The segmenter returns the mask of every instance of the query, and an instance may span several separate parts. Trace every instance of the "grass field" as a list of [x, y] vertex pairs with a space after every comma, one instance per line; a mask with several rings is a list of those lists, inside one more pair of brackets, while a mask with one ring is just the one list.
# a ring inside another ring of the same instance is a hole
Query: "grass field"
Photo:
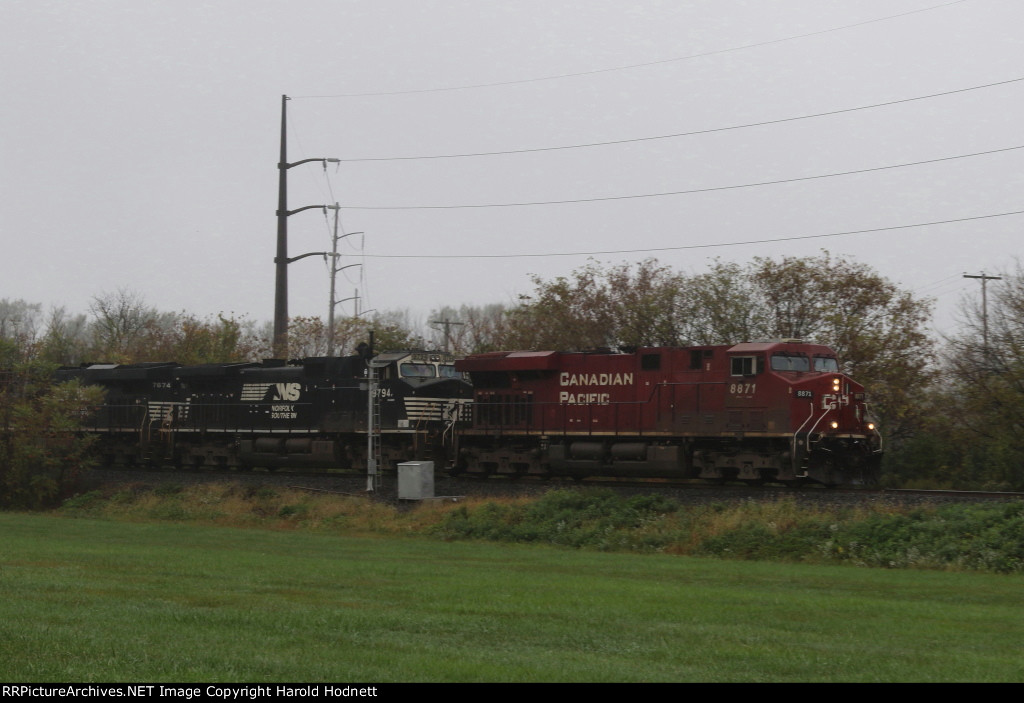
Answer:
[[985, 574], [887, 570], [731, 561], [652, 554], [612, 554], [536, 546], [343, 536], [318, 533], [162, 523], [145, 524], [0, 513], [0, 678], [5, 682], [175, 681], [436, 682], [664, 681], [707, 682], [1024, 681], [1024, 591], [1019, 577]]

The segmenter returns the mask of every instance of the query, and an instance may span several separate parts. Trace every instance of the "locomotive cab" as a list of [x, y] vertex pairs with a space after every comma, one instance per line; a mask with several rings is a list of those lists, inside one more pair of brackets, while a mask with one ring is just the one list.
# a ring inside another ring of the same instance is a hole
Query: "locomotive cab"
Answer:
[[465, 374], [455, 369], [455, 357], [448, 353], [438, 352], [401, 351], [399, 352], [387, 352], [374, 357], [373, 366], [380, 369], [381, 380], [392, 382], [399, 381], [413, 388], [438, 384], [452, 379], [463, 382], [468, 380]]
[[773, 398], [790, 397], [790, 403], [779, 405], [774, 411], [790, 436], [789, 466], [779, 471], [795, 480], [809, 480], [830, 485], [848, 481], [871, 482], [876, 474], [880, 450], [880, 439], [868, 409], [864, 387], [842, 373], [835, 353], [827, 347], [804, 343], [799, 340], [783, 340], [776, 342], [737, 345], [729, 350], [731, 374], [728, 398], [735, 414], [757, 406], [758, 384]]
[[435, 447], [436, 460], [447, 464], [445, 444], [454, 441], [454, 424], [468, 416], [468, 407], [472, 400], [472, 388], [465, 375], [455, 370], [455, 357], [444, 351], [385, 351], [370, 362], [378, 383], [374, 397], [384, 432], [411, 437], [415, 448], [425, 444]]

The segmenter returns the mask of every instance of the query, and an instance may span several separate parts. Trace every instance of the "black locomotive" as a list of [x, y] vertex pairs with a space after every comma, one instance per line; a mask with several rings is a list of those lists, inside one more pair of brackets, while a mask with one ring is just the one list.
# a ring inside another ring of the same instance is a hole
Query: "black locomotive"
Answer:
[[453, 429], [472, 397], [471, 385], [454, 367], [452, 356], [439, 352], [401, 351], [370, 357], [367, 353], [344, 357], [184, 366], [176, 363], [94, 364], [58, 370], [57, 381], [77, 380], [106, 388], [106, 403], [84, 420], [83, 431], [99, 435], [99, 451], [104, 462], [113, 465], [168, 465], [235, 468], [272, 467], [364, 468], [371, 451], [382, 467], [416, 459], [429, 459], [445, 464], [454, 437]]

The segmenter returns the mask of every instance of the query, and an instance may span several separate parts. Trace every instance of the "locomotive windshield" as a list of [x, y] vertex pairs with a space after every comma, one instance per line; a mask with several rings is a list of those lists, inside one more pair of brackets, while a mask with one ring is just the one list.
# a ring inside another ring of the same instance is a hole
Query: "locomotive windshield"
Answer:
[[[771, 367], [773, 371], [792, 372], [807, 372], [811, 370], [811, 361], [805, 354], [784, 352], [772, 354]], [[833, 357], [814, 356], [813, 361], [813, 371], [834, 373], [839, 371], [838, 361]]]
[[439, 377], [442, 378], [449, 378], [462, 379], [466, 376], [455, 369], [454, 365], [448, 364], [414, 363], [401, 363], [399, 366], [399, 372], [402, 378], [411, 378], [426, 379]]
[[839, 371], [839, 367], [837, 359], [833, 357], [814, 357], [814, 371], [829, 372], [835, 373]]
[[802, 354], [778, 353], [772, 355], [771, 362], [771, 370], [778, 371], [806, 372], [810, 370], [810, 362], [806, 355]]
[[432, 378], [436, 376], [436, 370], [434, 365], [425, 363], [423, 364], [404, 363], [399, 366], [400, 374], [404, 378]]

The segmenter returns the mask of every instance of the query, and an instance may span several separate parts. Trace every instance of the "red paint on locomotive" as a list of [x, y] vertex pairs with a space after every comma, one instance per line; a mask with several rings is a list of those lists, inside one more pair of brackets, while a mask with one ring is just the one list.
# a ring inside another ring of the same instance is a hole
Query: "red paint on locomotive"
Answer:
[[642, 348], [633, 353], [506, 352], [473, 355], [456, 363], [456, 369], [470, 373], [475, 388], [473, 424], [460, 433], [460, 468], [469, 471], [542, 474], [663, 476], [793, 482], [808, 480], [828, 484], [870, 480], [880, 457], [880, 439], [869, 417], [863, 387], [841, 373], [834, 353], [828, 347], [789, 341], [681, 348]]

